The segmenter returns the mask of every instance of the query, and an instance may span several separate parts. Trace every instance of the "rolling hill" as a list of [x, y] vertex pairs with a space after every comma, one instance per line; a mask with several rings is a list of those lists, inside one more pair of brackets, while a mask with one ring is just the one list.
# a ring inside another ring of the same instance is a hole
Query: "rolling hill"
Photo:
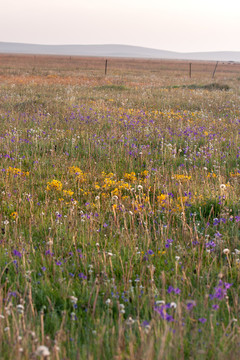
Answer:
[[240, 62], [240, 52], [221, 51], [215, 52], [191, 52], [187, 53], [162, 50], [136, 46], [111, 44], [105, 45], [50, 45], [28, 44], [22, 43], [0, 42], [0, 53], [13, 54], [29, 54], [56, 55], [79, 56], [108, 57], [138, 58], [159, 59], [171, 59], [196, 60], [229, 61]]

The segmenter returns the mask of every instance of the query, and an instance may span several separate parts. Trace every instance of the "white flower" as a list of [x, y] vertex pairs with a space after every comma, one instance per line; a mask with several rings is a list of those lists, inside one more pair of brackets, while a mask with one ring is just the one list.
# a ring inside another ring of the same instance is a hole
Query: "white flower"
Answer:
[[71, 320], [74, 321], [76, 320], [76, 316], [75, 312], [71, 312], [70, 317], [71, 315]]
[[156, 300], [156, 305], [164, 305], [165, 303], [165, 301], [163, 300], [158, 300], [157, 302]]
[[45, 357], [50, 356], [50, 353], [48, 347], [44, 346], [45, 345], [42, 345], [38, 346], [38, 347], [35, 353], [36, 355], [42, 357], [42, 356]]
[[170, 307], [176, 309], [177, 305], [175, 302], [171, 302], [170, 305]]
[[133, 317], [129, 317], [126, 321], [126, 324], [130, 326], [134, 324], [135, 320], [133, 319], [131, 318]]
[[143, 188], [142, 185], [138, 185], [138, 187], [137, 187], [140, 192]]
[[77, 303], [78, 299], [78, 298], [74, 296], [70, 296], [70, 299], [71, 303], [75, 305]]
[[106, 305], [108, 305], [108, 307], [111, 303], [111, 299], [108, 298], [106, 301]]
[[175, 260], [178, 261], [180, 260], [180, 257], [179, 256], [175, 256]]
[[145, 333], [148, 334], [150, 331], [151, 330], [151, 326], [150, 325], [146, 325], [144, 328]]
[[231, 251], [227, 248], [226, 247], [223, 251], [223, 255], [224, 254], [228, 255], [230, 252]]
[[221, 190], [225, 190], [226, 189], [226, 185], [225, 184], [221, 184], [220, 187]]
[[17, 308], [17, 312], [20, 314], [23, 314], [24, 312], [24, 306], [22, 304], [18, 304], [16, 308]]

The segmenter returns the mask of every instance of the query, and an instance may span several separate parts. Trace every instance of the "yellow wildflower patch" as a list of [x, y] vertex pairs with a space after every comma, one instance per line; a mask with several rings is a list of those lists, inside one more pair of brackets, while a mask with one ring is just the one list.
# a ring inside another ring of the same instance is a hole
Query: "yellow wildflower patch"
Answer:
[[62, 190], [62, 183], [59, 181], [55, 179], [51, 180], [53, 181], [47, 183], [47, 191], [55, 190], [60, 191]]
[[22, 171], [21, 169], [17, 168], [9, 167], [7, 170], [7, 175], [11, 174], [16, 175], [22, 176], [23, 177], [29, 176], [29, 172]]

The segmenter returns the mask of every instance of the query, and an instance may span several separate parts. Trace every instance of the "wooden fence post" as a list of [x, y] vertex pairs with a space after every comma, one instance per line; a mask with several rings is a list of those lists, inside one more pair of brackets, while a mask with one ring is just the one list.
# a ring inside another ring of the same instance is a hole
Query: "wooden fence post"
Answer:
[[107, 63], [108, 61], [106, 59], [105, 64], [105, 75], [107, 75]]
[[212, 75], [212, 77], [213, 79], [218, 65], [218, 61], [217, 61]]
[[191, 79], [192, 67], [192, 63], [189, 63], [189, 76]]

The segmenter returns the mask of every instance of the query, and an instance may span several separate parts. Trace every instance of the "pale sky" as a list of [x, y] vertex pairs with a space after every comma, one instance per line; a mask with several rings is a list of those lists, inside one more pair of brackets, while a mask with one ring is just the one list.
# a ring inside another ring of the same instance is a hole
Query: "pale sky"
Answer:
[[11, 42], [20, 42], [42, 44], [119, 44], [134, 45], [166, 50], [187, 52], [192, 51], [240, 51], [240, 0], [111, 0], [0, 0], [0, 41]]

